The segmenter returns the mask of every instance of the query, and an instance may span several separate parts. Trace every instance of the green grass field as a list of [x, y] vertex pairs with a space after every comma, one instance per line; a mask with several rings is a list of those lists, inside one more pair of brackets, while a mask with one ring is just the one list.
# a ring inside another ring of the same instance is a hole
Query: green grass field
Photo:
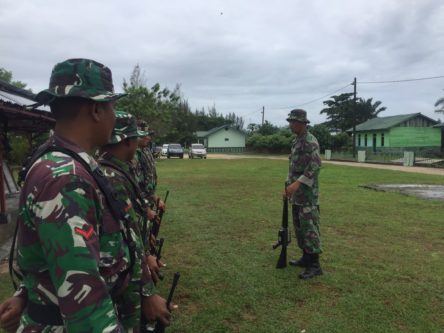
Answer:
[[[159, 160], [158, 168], [161, 195], [170, 190], [164, 222], [160, 234], [165, 240], [163, 255], [167, 263], [166, 278], [158, 289], [166, 298], [173, 273], [178, 270], [182, 275], [174, 299], [181, 307], [174, 313], [174, 324], [166, 331], [195, 333], [238, 332], [270, 333], [297, 332], [442, 332], [444, 327], [444, 203], [397, 194], [373, 191], [358, 186], [367, 184], [392, 183], [444, 184], [444, 177], [363, 168], [336, 166], [325, 164], [321, 172], [321, 228], [324, 251], [321, 261], [325, 274], [308, 282], [297, 279], [300, 269], [289, 267], [280, 270], [274, 269], [280, 250], [272, 250], [281, 221], [282, 202], [281, 195], [287, 169], [287, 161], [258, 159], [211, 160]], [[7, 274], [0, 275], [0, 298], [5, 298], [10, 292]], [[292, 241], [289, 252], [290, 258], [300, 253]]]

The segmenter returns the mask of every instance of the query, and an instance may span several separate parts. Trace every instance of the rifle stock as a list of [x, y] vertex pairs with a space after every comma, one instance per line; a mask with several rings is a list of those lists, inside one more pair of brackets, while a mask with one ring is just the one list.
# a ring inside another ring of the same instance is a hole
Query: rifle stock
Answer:
[[287, 249], [288, 245], [291, 241], [288, 226], [288, 199], [284, 197], [283, 202], [282, 225], [278, 233], [278, 242], [273, 246], [273, 250], [281, 246], [281, 252], [277, 263], [276, 268], [285, 268], [287, 265]]

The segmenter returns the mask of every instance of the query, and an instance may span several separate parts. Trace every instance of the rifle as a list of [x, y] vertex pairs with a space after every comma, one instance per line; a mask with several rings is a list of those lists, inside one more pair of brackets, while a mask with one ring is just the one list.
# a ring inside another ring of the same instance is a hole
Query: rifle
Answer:
[[[158, 266], [161, 258], [161, 253], [164, 241], [164, 238], [160, 238], [158, 241], [158, 247], [156, 253], [156, 259]], [[157, 274], [160, 280], [162, 280], [164, 279], [164, 275], [163, 272], [159, 271]]]
[[[172, 285], [168, 296], [166, 305], [168, 310], [171, 311], [170, 307], [174, 292], [177, 285], [180, 277], [180, 273], [176, 272], [174, 275]], [[150, 326], [146, 326], [144, 329], [142, 326], [142, 332], [164, 333], [166, 328], [164, 324], [160, 321], [158, 320], [155, 325], [154, 327]]]
[[276, 268], [285, 268], [287, 265], [287, 247], [291, 240], [291, 239], [288, 227], [288, 198], [285, 197], [283, 200], [282, 226], [278, 233], [278, 242], [273, 246], [273, 250], [280, 246], [282, 246], [280, 255], [277, 263]]
[[[156, 221], [154, 221], [151, 233], [153, 235], [157, 238], [157, 237], [159, 233], [160, 227], [162, 220], [164, 212], [164, 209], [160, 210], [158, 206], [159, 206], [159, 201], [158, 199], [157, 204], [156, 215], [158, 216], [158, 220]], [[164, 201], [165, 205], [169, 194], [169, 190], [167, 190]]]

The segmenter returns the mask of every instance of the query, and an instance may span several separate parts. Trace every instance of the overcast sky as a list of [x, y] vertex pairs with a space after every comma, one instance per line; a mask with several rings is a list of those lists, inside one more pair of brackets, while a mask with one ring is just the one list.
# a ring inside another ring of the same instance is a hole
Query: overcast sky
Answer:
[[47, 87], [51, 70], [55, 63], [71, 58], [83, 57], [100, 61], [112, 69], [116, 91], [121, 91], [123, 79], [129, 77], [134, 66], [139, 63], [150, 86], [157, 82], [172, 89], [179, 82], [183, 94], [193, 110], [214, 105], [219, 113], [234, 112], [248, 123], [261, 123], [261, 108], [265, 106], [265, 119], [279, 126], [286, 124], [286, 115], [292, 108], [301, 106], [307, 110], [312, 123], [325, 122], [325, 116], [320, 114], [324, 101], [333, 93], [353, 92], [351, 83], [356, 76], [358, 97], [380, 100], [387, 109], [381, 116], [420, 112], [434, 119], [444, 116], [434, 112], [434, 104], [438, 98], [444, 96], [444, 78], [389, 84], [364, 84], [363, 82], [385, 81], [444, 76], [444, 1], [440, 0], [250, 0], [166, 0], [162, 1], [140, 0], [108, 0], [104, 1], [84, 0], [69, 1], [37, 0], [32, 1], [12, 0], [0, 0], [0, 66], [13, 72], [13, 79], [25, 82], [35, 93]]

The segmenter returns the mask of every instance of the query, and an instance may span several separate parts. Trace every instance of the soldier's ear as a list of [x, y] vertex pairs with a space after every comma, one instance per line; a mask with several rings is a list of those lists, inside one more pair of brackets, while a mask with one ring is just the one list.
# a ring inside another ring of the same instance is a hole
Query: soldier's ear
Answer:
[[89, 112], [91, 115], [94, 121], [99, 122], [101, 119], [101, 108], [100, 103], [94, 102], [93, 102], [89, 104]]

